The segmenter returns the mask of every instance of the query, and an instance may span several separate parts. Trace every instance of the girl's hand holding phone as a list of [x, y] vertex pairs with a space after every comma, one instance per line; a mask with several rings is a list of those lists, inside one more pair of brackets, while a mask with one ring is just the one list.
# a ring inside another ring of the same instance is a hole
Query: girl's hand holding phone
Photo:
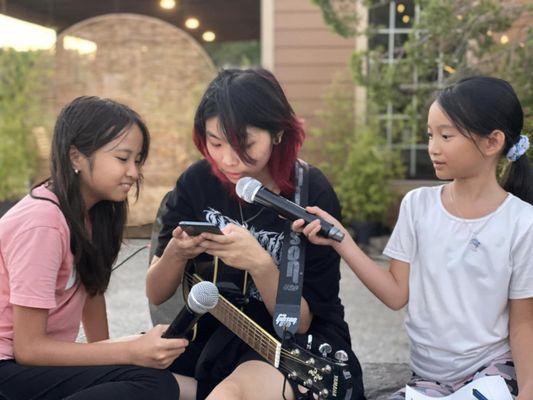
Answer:
[[204, 250], [208, 254], [219, 257], [225, 264], [239, 269], [246, 270], [252, 274], [259, 269], [265, 266], [270, 266], [272, 259], [266, 250], [261, 246], [257, 240], [246, 228], [232, 224], [228, 224], [222, 231], [224, 235], [220, 235], [209, 233], [202, 233], [200, 236], [205, 240], [199, 244]]
[[173, 361], [185, 351], [188, 341], [182, 338], [168, 339], [161, 337], [168, 327], [168, 325], [157, 325], [145, 334], [131, 341], [129, 347], [131, 354], [131, 363], [135, 365], [159, 369], [164, 369], [171, 365]]
[[172, 238], [169, 242], [164, 252], [181, 261], [185, 262], [197, 256], [206, 250], [198, 245], [205, 240], [200, 236], [190, 236], [179, 226], [174, 229], [172, 234]]

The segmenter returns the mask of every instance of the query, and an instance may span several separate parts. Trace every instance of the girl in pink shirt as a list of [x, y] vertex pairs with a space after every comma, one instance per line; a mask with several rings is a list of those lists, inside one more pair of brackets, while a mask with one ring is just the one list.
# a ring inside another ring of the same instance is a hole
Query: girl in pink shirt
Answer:
[[[109, 282], [112, 266], [120, 248], [127, 211], [127, 194], [134, 184], [138, 192], [142, 166], [148, 154], [149, 132], [139, 115], [126, 106], [110, 100], [96, 97], [79, 97], [62, 109], [55, 126], [51, 152], [51, 177], [33, 190], [0, 219], [0, 393], [12, 400], [35, 399], [179, 399], [179, 390], [176, 380], [165, 368], [184, 351], [187, 342], [183, 339], [162, 339], [165, 326], [156, 326], [145, 335], [118, 341], [109, 341], [104, 294]], [[89, 343], [75, 343], [81, 321]]]

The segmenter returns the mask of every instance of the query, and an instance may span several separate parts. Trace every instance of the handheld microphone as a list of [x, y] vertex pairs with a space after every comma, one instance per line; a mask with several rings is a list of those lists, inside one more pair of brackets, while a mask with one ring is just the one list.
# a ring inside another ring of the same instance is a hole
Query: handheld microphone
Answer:
[[172, 322], [169, 327], [162, 336], [164, 338], [185, 338], [190, 339], [189, 333], [200, 317], [208, 311], [212, 309], [217, 305], [219, 294], [217, 287], [211, 282], [207, 281], [203, 281], [196, 284], [192, 287], [188, 296], [187, 303], [182, 309]]
[[249, 203], [255, 203], [274, 210], [284, 217], [292, 221], [299, 219], [303, 219], [307, 224], [319, 218], [321, 227], [319, 234], [324, 237], [332, 239], [338, 242], [342, 241], [345, 234], [336, 227], [313, 214], [310, 213], [300, 206], [270, 191], [266, 188], [258, 181], [250, 177], [244, 177], [239, 179], [236, 185], [236, 193], [240, 198]]

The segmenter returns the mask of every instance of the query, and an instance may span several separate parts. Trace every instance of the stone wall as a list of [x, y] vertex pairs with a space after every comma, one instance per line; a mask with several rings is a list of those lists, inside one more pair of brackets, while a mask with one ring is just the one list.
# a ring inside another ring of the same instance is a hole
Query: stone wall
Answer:
[[204, 89], [215, 74], [214, 65], [203, 49], [191, 36], [172, 25], [155, 18], [132, 14], [110, 14], [89, 19], [74, 25], [61, 33], [51, 54], [44, 62], [52, 64], [51, 75], [47, 80], [42, 96], [46, 105], [46, 114], [43, 118], [43, 125], [33, 130], [40, 144], [41, 156], [39, 178], [48, 175], [48, 147], [45, 140], [50, 140], [56, 116], [65, 104], [80, 95], [96, 95], [110, 98], [127, 104], [139, 113], [146, 122], [152, 135], [150, 155], [144, 169], [144, 184], [138, 202], [131, 201], [129, 225], [137, 226], [152, 223], [161, 198], [173, 186], [178, 175], [199, 155], [192, 144], [191, 137], [194, 110]]

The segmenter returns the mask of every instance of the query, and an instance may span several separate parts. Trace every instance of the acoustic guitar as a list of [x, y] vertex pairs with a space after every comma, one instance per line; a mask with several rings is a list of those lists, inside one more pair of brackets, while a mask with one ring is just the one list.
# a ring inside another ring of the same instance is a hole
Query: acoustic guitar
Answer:
[[[352, 381], [351, 374], [346, 363], [328, 357], [324, 354], [317, 355], [297, 344], [293, 338], [283, 341], [283, 344], [228, 300], [221, 295], [216, 306], [208, 312], [258, 353], [269, 363], [282, 372], [289, 379], [297, 383], [310, 391], [315, 399], [335, 399], [350, 400], [352, 393]], [[194, 267], [192, 262], [186, 268], [183, 279], [183, 295], [186, 300], [193, 285], [203, 280], [199, 275], [193, 272]], [[324, 344], [319, 347], [319, 351], [326, 351], [331, 351], [331, 346]]]

